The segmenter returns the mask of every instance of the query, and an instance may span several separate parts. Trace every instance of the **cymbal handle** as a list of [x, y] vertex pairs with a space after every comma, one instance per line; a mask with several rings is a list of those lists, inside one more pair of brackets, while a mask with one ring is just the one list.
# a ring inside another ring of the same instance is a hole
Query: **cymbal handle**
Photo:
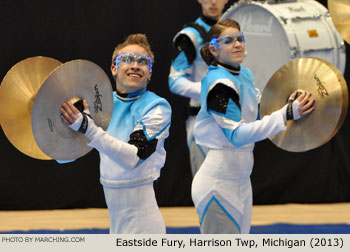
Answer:
[[305, 91], [301, 90], [297, 90], [296, 92], [296, 96], [295, 99], [296, 99]]
[[83, 100], [81, 99], [77, 101], [73, 104], [73, 105], [81, 112], [85, 111], [84, 110]]
[[[299, 89], [295, 91], [296, 93], [296, 95], [294, 99], [295, 100], [305, 91]], [[286, 101], [287, 104], [289, 101], [289, 96]]]

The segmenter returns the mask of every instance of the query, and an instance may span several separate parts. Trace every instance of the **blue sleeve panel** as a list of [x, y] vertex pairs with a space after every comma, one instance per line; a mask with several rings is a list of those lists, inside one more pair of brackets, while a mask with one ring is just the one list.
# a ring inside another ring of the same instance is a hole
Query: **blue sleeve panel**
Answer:
[[241, 107], [239, 99], [239, 96], [236, 91], [232, 88], [222, 83], [219, 82], [215, 84], [215, 85], [209, 92], [208, 96], [207, 97], [207, 106], [208, 108], [220, 113], [225, 114], [227, 113], [229, 109], [233, 110], [229, 106], [230, 103], [234, 103], [236, 107], [237, 107], [240, 111]]
[[241, 111], [241, 107], [239, 101], [239, 96], [236, 91], [232, 88], [222, 83], [217, 83], [209, 92], [207, 99], [207, 108], [209, 113], [212, 114], [222, 129], [225, 135], [230, 142], [236, 146], [237, 146], [236, 137], [235, 132], [238, 127], [242, 117]]
[[57, 163], [62, 164], [70, 163], [76, 161], [76, 159], [72, 159], [74, 160], [56, 160]]
[[165, 131], [167, 131], [171, 123], [171, 113], [172, 113], [170, 105], [164, 98], [158, 98], [153, 100], [149, 99], [144, 101], [145, 106], [142, 113], [143, 114], [140, 118], [137, 123], [136, 130], [142, 130], [145, 137], [148, 142], [163, 135]]
[[[274, 115], [273, 119], [266, 118], [263, 122], [255, 120], [260, 117], [258, 110], [258, 93], [254, 86], [254, 81], [250, 70], [242, 66], [239, 75], [233, 75], [228, 71], [221, 67], [211, 65], [206, 76], [202, 81], [201, 101], [202, 107], [200, 114], [205, 118], [206, 114], [210, 115], [222, 130], [227, 140], [236, 147], [240, 147], [245, 145], [250, 144], [265, 138], [276, 132], [284, 127], [278, 115]], [[215, 89], [218, 92], [214, 95]], [[218, 87], [222, 88], [220, 92]], [[244, 111], [245, 105], [247, 107]], [[245, 112], [243, 116], [242, 111]]]
[[171, 92], [176, 93], [175, 90], [175, 82], [179, 79], [185, 77], [183, 78], [187, 78], [188, 77], [188, 73], [187, 75], [186, 70], [190, 68], [191, 66], [188, 62], [187, 58], [184, 52], [182, 50], [175, 59], [172, 64], [172, 68], [176, 71], [173, 72], [173, 71], [170, 72], [168, 80], [169, 88]]
[[223, 128], [224, 133], [227, 138], [234, 146], [239, 147], [243, 146], [244, 145], [242, 139], [240, 139], [239, 128], [241, 127], [238, 127], [238, 128], [234, 130], [228, 129]]

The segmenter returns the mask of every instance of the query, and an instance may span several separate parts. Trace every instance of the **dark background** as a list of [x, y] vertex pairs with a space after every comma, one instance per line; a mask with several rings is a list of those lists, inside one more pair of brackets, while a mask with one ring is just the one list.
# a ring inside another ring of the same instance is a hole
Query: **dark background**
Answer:
[[[171, 39], [184, 24], [195, 20], [201, 12], [200, 5], [194, 0], [190, 0], [76, 1], [19, 1], [1, 0], [0, 5], [0, 30], [1, 34], [0, 47], [0, 75], [2, 79], [13, 65], [26, 58], [36, 56], [46, 56], [65, 62], [76, 59], [87, 59], [101, 66], [110, 77], [110, 59], [115, 45], [123, 41], [129, 33], [146, 33], [155, 54], [155, 62], [152, 79], [149, 89], [166, 98], [172, 106], [173, 114], [170, 136], [166, 141], [167, 159], [159, 180], [154, 183], [159, 206], [171, 206], [192, 205], [190, 193], [192, 176], [190, 172], [187, 147], [185, 141], [184, 111], [185, 99], [170, 93], [167, 84], [172, 54]], [[302, 153], [290, 153], [277, 148], [268, 140], [257, 143], [255, 150], [255, 165], [252, 177], [254, 204], [299, 203], [318, 203], [350, 201], [350, 175], [349, 114], [336, 137], [320, 148]], [[45, 209], [105, 207], [104, 197], [102, 187], [99, 183], [99, 154], [94, 150], [75, 162], [61, 165], [54, 161], [37, 160], [23, 154], [13, 147], [1, 129], [0, 134], [0, 210]], [[349, 63], [344, 76], [349, 84]], [[348, 55], [350, 50], [347, 44]]]

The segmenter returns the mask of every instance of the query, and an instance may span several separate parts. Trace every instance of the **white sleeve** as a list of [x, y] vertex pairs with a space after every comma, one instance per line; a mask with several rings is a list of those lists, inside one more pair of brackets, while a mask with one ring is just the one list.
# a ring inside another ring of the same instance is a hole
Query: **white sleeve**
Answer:
[[[172, 93], [197, 100], [200, 100], [201, 81], [196, 82], [189, 80], [188, 77], [193, 71], [193, 62], [191, 65], [188, 61], [187, 57], [182, 50], [173, 61], [171, 65], [168, 82], [169, 82], [169, 88]], [[173, 41], [175, 41], [179, 35], [186, 35], [191, 41], [194, 46], [196, 53], [198, 46], [198, 41], [196, 36], [194, 32], [189, 29], [182, 30], [175, 36]]]
[[234, 128], [230, 128], [227, 119], [225, 125], [222, 125], [222, 121], [221, 121], [214, 117], [218, 123], [219, 123], [228, 139], [234, 146], [239, 147], [257, 142], [272, 136], [286, 129], [286, 112], [287, 104], [281, 109], [274, 112], [270, 115], [265, 116], [260, 120], [248, 123], [241, 121], [237, 128], [237, 123], [232, 120], [232, 125], [236, 125]]
[[181, 76], [173, 81], [172, 85], [170, 85], [170, 91], [174, 93], [188, 98], [192, 98], [198, 100], [200, 100], [201, 82], [194, 82], [183, 76]]
[[163, 104], [155, 106], [150, 110], [140, 119], [133, 131], [142, 130], [147, 139], [147, 140], [151, 140], [155, 138], [158, 139], [163, 139], [167, 138], [169, 134], [169, 130], [171, 119], [171, 109], [167, 102]]
[[[138, 165], [140, 160], [139, 156], [137, 155], [138, 149], [135, 145], [123, 142], [112, 136], [107, 132], [95, 125], [92, 119], [88, 118], [88, 127], [85, 135], [89, 138], [90, 142], [88, 145], [96, 149], [106, 155], [115, 162], [119, 164], [123, 167], [127, 167], [132, 169]], [[147, 140], [151, 140], [155, 138], [160, 139], [165, 139], [168, 135], [171, 117], [171, 109], [169, 104], [162, 98], [163, 105], [155, 106], [142, 117], [133, 131], [142, 130], [147, 138]], [[152, 107], [152, 104], [148, 105]]]
[[138, 150], [136, 146], [126, 143], [115, 138], [101, 128], [95, 125], [91, 119], [89, 119], [89, 123], [88, 128], [85, 135], [89, 138], [90, 142], [88, 145], [95, 148], [100, 152], [106, 155], [115, 162], [120, 164], [123, 167], [127, 167], [133, 169], [137, 165], [139, 161], [139, 157], [137, 155]]

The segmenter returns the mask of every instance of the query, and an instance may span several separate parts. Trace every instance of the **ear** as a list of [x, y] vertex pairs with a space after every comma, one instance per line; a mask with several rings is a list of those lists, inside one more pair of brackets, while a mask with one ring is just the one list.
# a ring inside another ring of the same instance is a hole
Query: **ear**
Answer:
[[148, 84], [151, 80], [152, 73], [150, 72], [148, 77], [147, 78], [147, 86]]
[[211, 54], [215, 57], [219, 56], [218, 55], [218, 53], [214, 46], [215, 45], [210, 44], [212, 45], [209, 45], [209, 48], [208, 48]]
[[117, 75], [117, 69], [115, 65], [113, 65], [115, 64], [111, 65], [111, 72], [114, 77]]

